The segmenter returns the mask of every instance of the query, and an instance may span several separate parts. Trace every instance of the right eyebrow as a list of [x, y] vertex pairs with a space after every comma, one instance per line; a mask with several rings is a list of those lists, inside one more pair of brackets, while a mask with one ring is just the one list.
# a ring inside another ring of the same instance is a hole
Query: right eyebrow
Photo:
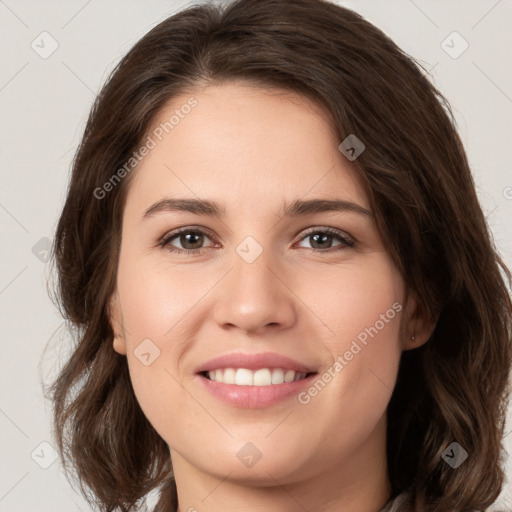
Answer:
[[143, 215], [143, 219], [148, 218], [158, 213], [162, 212], [183, 211], [201, 215], [211, 216], [220, 218], [225, 216], [226, 212], [225, 208], [221, 208], [219, 204], [213, 201], [179, 198], [165, 198], [155, 203], [146, 210]]

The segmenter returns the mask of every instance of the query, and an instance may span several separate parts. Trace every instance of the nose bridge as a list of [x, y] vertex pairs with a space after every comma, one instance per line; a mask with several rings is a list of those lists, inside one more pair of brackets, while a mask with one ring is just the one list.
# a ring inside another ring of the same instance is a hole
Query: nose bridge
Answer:
[[221, 288], [221, 298], [217, 301], [216, 314], [216, 319], [219, 324], [233, 324], [246, 331], [252, 331], [270, 324], [282, 326], [293, 322], [295, 314], [293, 303], [293, 296], [283, 282], [283, 272], [279, 270], [278, 258], [274, 256], [272, 248], [262, 246], [253, 236], [249, 236], [236, 246], [232, 259], [232, 269], [227, 276]]

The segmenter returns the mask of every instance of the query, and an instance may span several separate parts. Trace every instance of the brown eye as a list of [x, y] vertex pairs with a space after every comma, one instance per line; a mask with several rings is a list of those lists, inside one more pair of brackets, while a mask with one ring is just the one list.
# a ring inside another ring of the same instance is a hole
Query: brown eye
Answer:
[[[204, 241], [209, 238], [203, 230], [186, 228], [170, 234], [160, 243], [161, 246], [166, 248], [172, 252], [197, 253], [207, 247], [203, 247]], [[177, 248], [172, 242], [177, 242], [182, 246]]]
[[[335, 249], [335, 250], [353, 247], [355, 243], [349, 236], [342, 232], [332, 228], [312, 229], [301, 239], [303, 240], [310, 239], [310, 248], [316, 251], [325, 252], [330, 249]], [[339, 243], [333, 247], [333, 240], [337, 240]]]
[[183, 233], [177, 236], [184, 249], [198, 249], [202, 245], [204, 236], [200, 233], [196, 232], [191, 232], [187, 233]]

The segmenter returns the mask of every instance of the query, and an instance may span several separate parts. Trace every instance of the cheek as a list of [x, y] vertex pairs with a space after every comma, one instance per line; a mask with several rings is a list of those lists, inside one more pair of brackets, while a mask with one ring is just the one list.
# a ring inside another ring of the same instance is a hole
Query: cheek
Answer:
[[346, 402], [349, 398], [353, 408], [372, 414], [370, 405], [374, 404], [376, 414], [385, 407], [394, 387], [401, 354], [400, 334], [403, 311], [403, 292], [402, 281], [398, 273], [386, 258], [375, 255], [368, 264], [360, 267], [331, 269], [322, 277], [315, 278], [315, 283], [320, 286], [309, 289], [307, 303], [314, 304], [314, 310], [322, 320], [326, 327], [323, 343], [333, 362], [323, 380], [331, 382], [335, 397]]
[[394, 389], [401, 353], [401, 348], [399, 336], [403, 309], [403, 297], [402, 282], [398, 274], [385, 258], [375, 258], [363, 268], [339, 268], [336, 272], [331, 268], [329, 273], [314, 280], [323, 287], [309, 287], [309, 295], [305, 302], [314, 305], [314, 310], [329, 330], [322, 343], [333, 362], [299, 398], [307, 422], [311, 418], [323, 418], [316, 441], [322, 446], [323, 439], [330, 440], [322, 453], [324, 462], [335, 464], [341, 453], [347, 453], [355, 446], [363, 445], [382, 419]]
[[302, 295], [325, 326], [325, 342], [333, 349], [339, 352], [347, 350], [353, 340], [359, 338], [360, 342], [375, 340], [374, 351], [388, 347], [390, 343], [397, 344], [402, 312], [403, 289], [401, 277], [384, 255], [376, 253], [366, 264], [340, 267], [330, 266], [323, 271], [316, 272], [314, 280], [304, 281], [302, 287]]
[[156, 262], [151, 258], [127, 254], [125, 258], [121, 257], [118, 272], [118, 288], [122, 306], [123, 316], [129, 339], [134, 343], [145, 338], [154, 339], [157, 344], [164, 345], [160, 343], [173, 334], [173, 330], [180, 320], [186, 316], [205, 292], [205, 276], [199, 272], [188, 271], [180, 268], [176, 265], [166, 265], [161, 260]]
[[[142, 254], [127, 243], [119, 259], [117, 287], [120, 299], [126, 338], [127, 358], [132, 384], [138, 402], [145, 415], [156, 430], [164, 439], [173, 439], [183, 431], [189, 432], [183, 421], [191, 422], [195, 416], [200, 417], [201, 411], [184, 391], [182, 386], [183, 376], [180, 361], [189, 348], [190, 340], [196, 337], [195, 330], [199, 328], [197, 317], [202, 305], [200, 300], [218, 280], [218, 274], [206, 268], [204, 272], [198, 271], [194, 265], [171, 265], [162, 258], [152, 258]], [[188, 411], [185, 416], [180, 417], [175, 411]]]

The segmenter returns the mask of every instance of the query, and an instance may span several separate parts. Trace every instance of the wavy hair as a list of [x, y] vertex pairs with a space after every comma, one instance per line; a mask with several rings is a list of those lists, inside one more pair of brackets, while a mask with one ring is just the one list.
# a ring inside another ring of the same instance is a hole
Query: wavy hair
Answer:
[[[449, 103], [427, 78], [425, 69], [387, 36], [355, 12], [325, 0], [237, 0], [224, 5], [196, 4], [166, 19], [143, 36], [115, 67], [95, 100], [74, 160], [66, 200], [56, 229], [52, 257], [58, 277], [56, 291], [59, 307], [74, 335], [73, 351], [48, 390], [53, 404], [53, 427], [64, 468], [79, 483], [83, 496], [103, 512], [131, 512], [151, 489], [161, 488], [157, 512], [177, 510], [177, 494], [168, 447], [145, 417], [133, 392], [126, 359], [112, 350], [113, 330], [109, 320], [109, 299], [115, 287], [123, 210], [127, 191], [136, 168], [106, 193], [98, 193], [141, 144], [157, 114], [175, 96], [207, 85], [235, 81], [302, 94], [329, 111], [339, 142], [354, 133], [367, 148], [353, 164], [362, 179], [383, 240], [406, 285], [416, 293], [425, 315], [438, 319], [432, 335], [422, 347], [402, 353], [396, 385], [387, 410], [387, 447], [388, 471], [394, 495], [411, 488], [418, 512], [483, 510], [494, 502], [505, 484], [500, 455], [510, 388], [512, 307], [509, 292], [511, 276], [495, 246], [480, 205], [466, 156]], [[466, 461], [454, 471], [442, 458], [442, 453], [454, 440], [470, 454]]]

